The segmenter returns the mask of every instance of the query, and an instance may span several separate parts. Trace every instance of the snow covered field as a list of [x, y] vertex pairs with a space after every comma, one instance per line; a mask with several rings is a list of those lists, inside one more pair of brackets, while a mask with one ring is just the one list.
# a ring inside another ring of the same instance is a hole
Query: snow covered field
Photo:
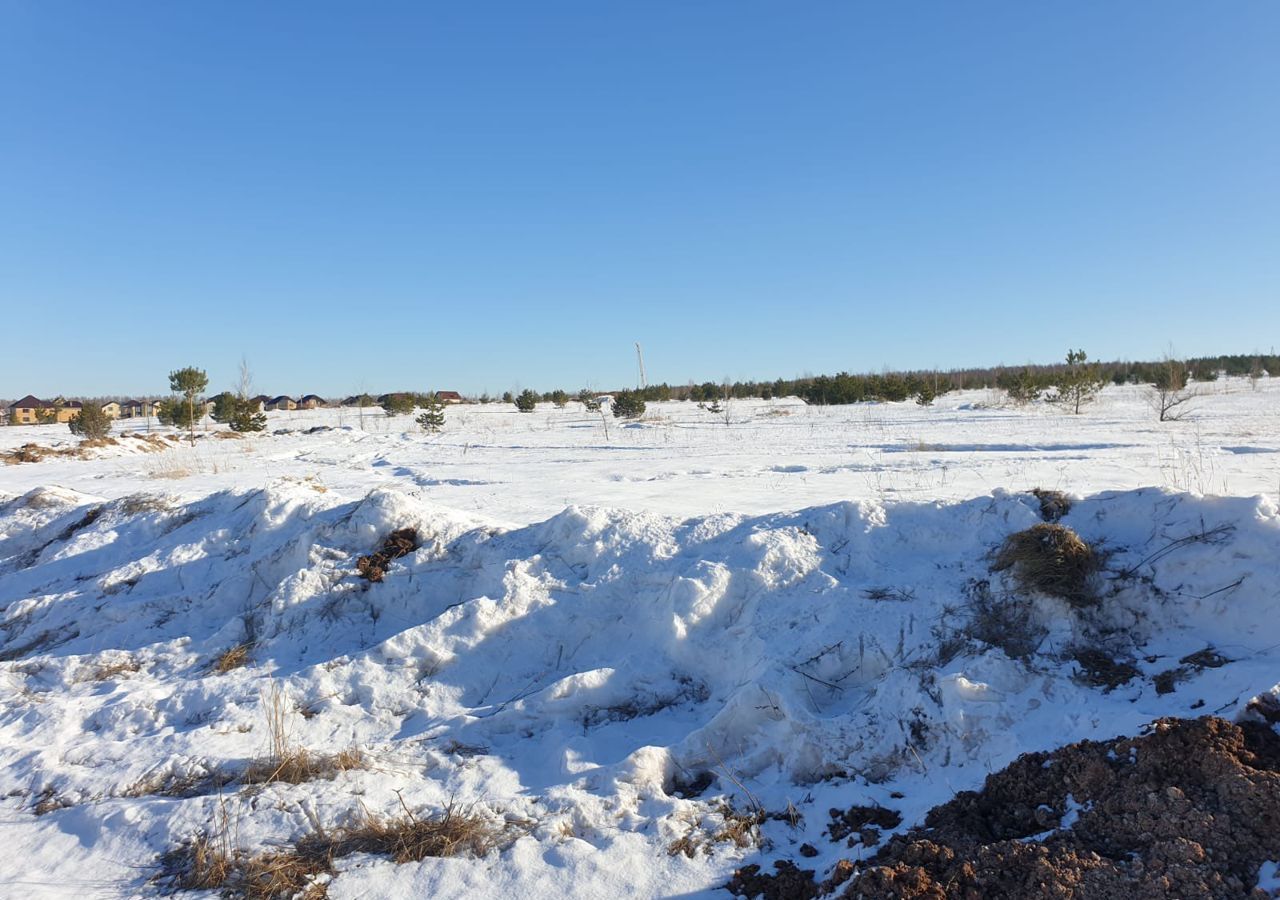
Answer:
[[[729, 424], [689, 403], [651, 404], [642, 423], [605, 422], [574, 405], [522, 415], [503, 405], [450, 408], [443, 435], [414, 432], [411, 420], [343, 409], [271, 414], [268, 434], [156, 448], [136, 442], [0, 469], [0, 896], [150, 896], [159, 855], [204, 832], [252, 854], [371, 816], [433, 815], [452, 803], [491, 824], [500, 846], [486, 855], [396, 863], [375, 852], [341, 855], [324, 881], [330, 897], [714, 897], [741, 864], [794, 856], [807, 843], [820, 879], [840, 860], [870, 857], [876, 846], [831, 839], [829, 810], [860, 804], [892, 808], [906, 830], [932, 808], [1028, 751], [1138, 731], [1158, 715], [1236, 715], [1280, 678], [1280, 378], [1210, 384], [1189, 421], [1158, 424], [1139, 388], [1110, 388], [1078, 418], [1049, 407], [1003, 408], [986, 392], [951, 393], [927, 409], [911, 403], [814, 408], [790, 400], [734, 402]], [[1050, 596], [1022, 596], [990, 560], [1003, 538], [1042, 521], [1033, 486], [1074, 495], [1064, 523], [1105, 554], [1098, 606], [1080, 610]], [[300, 783], [242, 784], [245, 767], [269, 754], [273, 707], [291, 744], [321, 755], [357, 750], [361, 764]], [[422, 547], [392, 563], [380, 583], [356, 576], [357, 559], [399, 528], [416, 528]], [[71, 445], [65, 425], [0, 429], [0, 454], [27, 442]], [[1101, 653], [1133, 672], [1111, 686], [1083, 661]], [[770, 815], [738, 842], [733, 817], [761, 809]], [[221, 653], [243, 646], [247, 665], [216, 671]]]

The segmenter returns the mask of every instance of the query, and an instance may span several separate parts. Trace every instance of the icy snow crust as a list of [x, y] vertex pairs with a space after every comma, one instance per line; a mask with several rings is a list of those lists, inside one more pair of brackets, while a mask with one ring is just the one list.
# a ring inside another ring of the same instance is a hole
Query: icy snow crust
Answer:
[[[931, 808], [1027, 751], [1138, 731], [1161, 715], [1243, 715], [1250, 698], [1276, 688], [1280, 649], [1280, 517], [1269, 498], [1219, 498], [1150, 487], [1080, 496], [1062, 522], [1108, 554], [1100, 607], [1080, 613], [1049, 597], [1017, 597], [988, 555], [1008, 535], [1042, 521], [1035, 497], [999, 489], [960, 500], [834, 502], [783, 513], [678, 516], [575, 504], [543, 520], [514, 525], [438, 503], [434, 488], [406, 476], [352, 494], [278, 476], [266, 486], [201, 492], [201, 479], [137, 483], [127, 496], [110, 478], [102, 495], [50, 484], [0, 496], [0, 839], [0, 896], [149, 896], [157, 855], [229, 814], [242, 848], [273, 847], [358, 814], [440, 809], [452, 801], [510, 825], [514, 841], [487, 857], [397, 864], [369, 855], [341, 859], [329, 896], [715, 897], [735, 867], [816, 846], [819, 878], [839, 859], [870, 855], [825, 836], [829, 808], [878, 803], [901, 812], [905, 831]], [[266, 701], [273, 686], [290, 698], [292, 739], [316, 753], [360, 747], [372, 765], [303, 784], [213, 788], [185, 797], [147, 795], [137, 787], [161, 778], [237, 770], [266, 751]], [[715, 835], [720, 798], [794, 814], [767, 821], [760, 850], [719, 842], [692, 858], [667, 850], [680, 837]], [[981, 605], [1029, 602], [1036, 649], [1021, 659], [973, 635]], [[355, 576], [355, 561], [394, 529], [416, 527], [424, 543], [373, 585]], [[1073, 657], [1080, 647], [1099, 648], [1142, 673], [1114, 689], [1090, 686]], [[220, 675], [209, 667], [220, 651], [251, 640], [250, 665]], [[1179, 663], [1208, 646], [1230, 662], [1214, 668]], [[41, 480], [36, 464], [5, 470], [3, 484]], [[1158, 693], [1154, 676], [1181, 667], [1175, 691]], [[708, 771], [715, 779], [700, 797], [679, 795]], [[100, 669], [128, 661], [138, 670], [99, 680]]]

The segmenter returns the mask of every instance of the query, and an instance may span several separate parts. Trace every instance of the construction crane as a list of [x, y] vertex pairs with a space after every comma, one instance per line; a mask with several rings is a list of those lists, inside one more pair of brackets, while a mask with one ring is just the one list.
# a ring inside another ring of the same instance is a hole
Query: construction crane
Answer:
[[646, 376], [644, 365], [642, 352], [640, 343], [636, 342], [635, 346], [637, 355], [638, 367], [638, 388], [642, 390], [647, 387]]

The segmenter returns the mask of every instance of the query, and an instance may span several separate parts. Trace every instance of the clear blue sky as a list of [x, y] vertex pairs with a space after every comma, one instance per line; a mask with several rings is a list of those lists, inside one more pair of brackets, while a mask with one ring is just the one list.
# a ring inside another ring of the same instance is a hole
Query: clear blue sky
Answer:
[[246, 354], [262, 391], [338, 395], [361, 389], [434, 388], [466, 391], [624, 386], [635, 378], [633, 341], [642, 341], [652, 382], [1057, 360], [1070, 344], [1103, 358], [1263, 350], [1280, 343], [1280, 2], [756, 2], [737, 0], [470, 2], [171, 2], [0, 0], [0, 303], [9, 332], [0, 351], [0, 396], [164, 392], [169, 369], [195, 363], [223, 389]]

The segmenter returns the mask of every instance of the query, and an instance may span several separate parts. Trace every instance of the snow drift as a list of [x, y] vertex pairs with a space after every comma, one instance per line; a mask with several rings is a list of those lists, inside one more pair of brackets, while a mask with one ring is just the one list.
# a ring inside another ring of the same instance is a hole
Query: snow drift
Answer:
[[[1009, 535], [1042, 522], [1036, 496], [1001, 492], [959, 503], [842, 503], [769, 516], [687, 518], [574, 506], [541, 523], [512, 528], [432, 504], [414, 491], [380, 490], [354, 502], [299, 482], [184, 501], [155, 494], [107, 501], [62, 489], [39, 489], [0, 503], [0, 667], [6, 688], [0, 715], [0, 794], [8, 798], [3, 834], [14, 854], [0, 866], [0, 881], [52, 896], [72, 883], [115, 897], [142, 891], [158, 855], [233, 811], [236, 840], [248, 847], [281, 843], [368, 809], [441, 808], [452, 800], [517, 827], [517, 838], [489, 857], [403, 864], [360, 855], [341, 862], [328, 894], [661, 895], [715, 890], [738, 863], [767, 851], [715, 839], [727, 795], [736, 807], [782, 813], [761, 825], [763, 848], [813, 844], [815, 868], [871, 852], [824, 835], [828, 807], [891, 803], [908, 829], [936, 805], [1027, 751], [1134, 732], [1156, 717], [1211, 712], [1232, 719], [1276, 683], [1280, 520], [1271, 501], [1136, 490], [1077, 499], [1062, 520], [1104, 559], [1092, 608], [1021, 591], [1008, 572], [992, 572], [992, 554]], [[359, 747], [371, 765], [302, 784], [239, 789], [233, 775], [265, 751], [267, 690], [290, 697], [290, 739], [319, 753]], [[390, 564], [381, 583], [357, 577], [356, 560], [398, 529], [416, 528], [422, 546]], [[248, 664], [222, 672], [214, 661], [239, 646]], [[692, 855], [667, 850], [692, 834], [703, 838]], [[167, 778], [185, 781], [187, 792], [147, 791]]]

